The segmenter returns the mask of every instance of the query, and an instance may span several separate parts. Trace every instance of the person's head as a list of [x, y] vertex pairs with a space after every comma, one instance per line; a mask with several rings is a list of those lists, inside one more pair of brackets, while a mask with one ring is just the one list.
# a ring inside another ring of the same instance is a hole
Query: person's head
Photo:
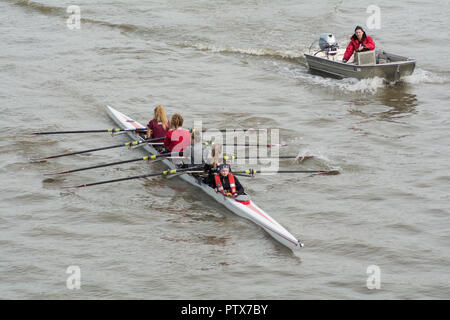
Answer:
[[163, 128], [166, 129], [168, 128], [168, 120], [165, 112], [162, 106], [160, 105], [158, 105], [154, 110], [154, 120], [159, 123], [162, 123]]
[[214, 169], [216, 169], [218, 163], [221, 163], [223, 160], [222, 144], [215, 144], [212, 146], [211, 153], [211, 158], [212, 156], [211, 162], [213, 166]]
[[225, 164], [223, 164], [219, 166], [219, 171], [221, 175], [225, 177], [228, 176], [230, 169], [229, 165]]
[[184, 121], [183, 117], [179, 114], [177, 113], [172, 116], [171, 123], [172, 127], [176, 129], [182, 127]]
[[364, 34], [364, 31], [362, 27], [358, 26], [355, 29], [355, 34], [359, 40], [361, 40]]

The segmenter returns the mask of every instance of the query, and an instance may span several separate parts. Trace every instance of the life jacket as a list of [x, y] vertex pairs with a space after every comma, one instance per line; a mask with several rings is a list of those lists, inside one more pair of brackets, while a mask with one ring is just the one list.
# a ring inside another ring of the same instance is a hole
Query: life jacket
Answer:
[[[219, 173], [215, 175], [215, 184], [216, 182], [217, 191], [223, 193], [221, 194], [226, 195], [225, 191], [222, 184], [220, 177], [221, 177], [220, 173]], [[234, 177], [232, 173], [230, 171], [227, 177], [228, 177], [229, 184], [231, 189], [231, 192], [233, 195], [237, 193], [236, 190], [236, 186]]]

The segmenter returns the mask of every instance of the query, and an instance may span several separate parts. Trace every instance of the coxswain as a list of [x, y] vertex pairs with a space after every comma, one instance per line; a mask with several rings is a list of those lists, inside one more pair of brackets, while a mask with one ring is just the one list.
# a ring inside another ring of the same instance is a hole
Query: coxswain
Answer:
[[238, 180], [232, 173], [228, 164], [223, 164], [219, 166], [219, 172], [215, 176], [215, 188], [216, 192], [220, 192], [224, 195], [234, 197], [245, 194], [243, 187]]
[[164, 146], [167, 152], [177, 153], [179, 155], [183, 155], [183, 151], [191, 144], [191, 133], [187, 130], [182, 128], [183, 122], [184, 122], [183, 117], [177, 113], [172, 116], [171, 121], [171, 126], [174, 130], [170, 130], [165, 138], [164, 142]]
[[154, 115], [153, 119], [148, 122], [147, 126], [147, 130], [146, 139], [162, 138], [166, 137], [169, 131], [170, 126], [170, 122], [167, 118], [164, 108], [159, 104], [154, 110]]
[[366, 34], [362, 27], [356, 26], [354, 35], [350, 38], [350, 42], [347, 47], [342, 62], [346, 63], [352, 56], [355, 51], [357, 52], [373, 50], [375, 49], [375, 44], [372, 38]]

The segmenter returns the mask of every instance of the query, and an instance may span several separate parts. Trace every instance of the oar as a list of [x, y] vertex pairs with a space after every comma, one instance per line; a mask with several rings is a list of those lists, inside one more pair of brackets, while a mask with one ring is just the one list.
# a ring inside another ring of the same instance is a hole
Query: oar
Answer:
[[[269, 147], [283, 146], [287, 146], [287, 144], [269, 144], [265, 145], [253, 144], [239, 144], [233, 143], [229, 144], [225, 143], [221, 145], [224, 146], [239, 146], [250, 147], [254, 146], [259, 147], [266, 147], [271, 148]], [[216, 143], [209, 141], [205, 142], [202, 143], [207, 146], [213, 145]]]
[[47, 173], [43, 175], [55, 175], [66, 174], [76, 172], [93, 169], [111, 166], [128, 163], [139, 161], [148, 160], [148, 161], [152, 160], [159, 161], [157, 160], [162, 160], [166, 158], [179, 158], [177, 157], [171, 157], [171, 153], [166, 153], [162, 154], [154, 155], [128, 160], [126, 160], [115, 162], [103, 164], [87, 167], [75, 169], [53, 173]]
[[88, 133], [106, 133], [104, 132], [110, 133], [127, 132], [132, 131], [136, 131], [145, 132], [148, 130], [145, 128], [125, 129], [115, 128], [112, 128], [108, 129], [88, 130], [84, 130], [64, 131], [44, 132], [33, 132], [32, 135], [41, 135], [62, 134], [69, 134]]
[[[246, 129], [245, 128], [241, 129], [202, 129], [202, 132], [210, 131], [209, 132], [213, 131], [217, 131], [223, 133], [232, 132], [236, 133], [247, 132], [264, 131], [271, 130], [269, 129], [258, 129], [250, 128]], [[195, 128], [190, 128], [188, 129], [191, 133], [195, 132]]]
[[[233, 174], [237, 174], [245, 176], [250, 177], [257, 173], [316, 173], [321, 174], [336, 175], [340, 173], [338, 170], [288, 170], [268, 171], [260, 171], [252, 169], [248, 169], [244, 171], [233, 171], [232, 170]], [[247, 175], [242, 175], [245, 174]]]
[[71, 188], [78, 188], [91, 186], [110, 183], [118, 182], [136, 179], [137, 179], [160, 176], [166, 176], [182, 172], [187, 173], [194, 172], [196, 167], [193, 168], [177, 169], [166, 170], [160, 173], [147, 174], [141, 175], [122, 178], [110, 180], [91, 183], [68, 187], [61, 187], [66, 189]]
[[301, 160], [310, 159], [314, 158], [314, 156], [287, 156], [269, 157], [259, 157], [261, 156], [253, 157], [246, 157], [240, 158], [236, 156], [232, 155], [234, 156], [224, 156], [224, 160], [234, 160], [238, 159], [242, 160], [242, 159], [246, 160], [255, 159], [297, 159]]
[[98, 151], [116, 148], [123, 147], [128, 147], [146, 144], [148, 143], [151, 144], [163, 144], [161, 143], [153, 143], [153, 141], [159, 141], [165, 139], [163, 138], [154, 138], [156, 139], [151, 139], [140, 141], [130, 141], [125, 143], [109, 146], [96, 148], [68, 153], [55, 155], [39, 158], [32, 158], [29, 160], [34, 161], [39, 161], [56, 158], [85, 153]]

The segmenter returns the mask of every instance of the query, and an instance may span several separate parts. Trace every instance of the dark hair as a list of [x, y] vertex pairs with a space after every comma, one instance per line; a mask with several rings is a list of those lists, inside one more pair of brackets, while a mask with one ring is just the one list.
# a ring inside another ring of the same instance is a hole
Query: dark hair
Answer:
[[355, 31], [360, 30], [364, 33], [365, 32], [363, 28], [362, 27], [358, 25], [358, 27], [357, 25], [354, 31], [357, 32]]

